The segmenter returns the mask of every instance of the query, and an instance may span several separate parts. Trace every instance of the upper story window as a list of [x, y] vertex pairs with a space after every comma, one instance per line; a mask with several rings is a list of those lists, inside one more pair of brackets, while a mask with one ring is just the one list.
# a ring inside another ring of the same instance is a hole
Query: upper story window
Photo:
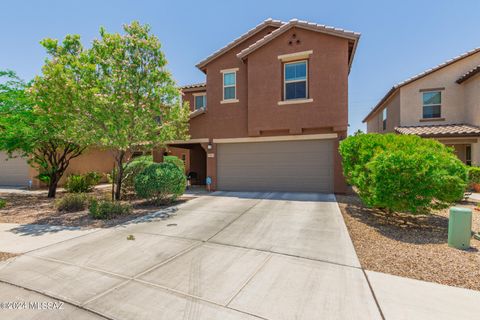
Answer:
[[236, 75], [237, 69], [233, 69], [229, 70], [224, 70], [222, 71], [223, 77], [223, 101], [234, 102], [238, 101], [237, 100], [236, 89]]
[[382, 126], [383, 130], [386, 130], [387, 124], [387, 108], [384, 108], [382, 112]]
[[194, 109], [197, 110], [202, 108], [206, 108], [207, 103], [206, 100], [206, 94], [204, 93], [200, 93], [202, 94], [195, 94], [194, 97]]
[[308, 65], [306, 60], [302, 61], [298, 61], [284, 64], [284, 100], [307, 99], [308, 93], [307, 65]]
[[441, 92], [439, 91], [431, 91], [427, 92], [423, 92], [423, 119], [440, 118], [441, 116]]

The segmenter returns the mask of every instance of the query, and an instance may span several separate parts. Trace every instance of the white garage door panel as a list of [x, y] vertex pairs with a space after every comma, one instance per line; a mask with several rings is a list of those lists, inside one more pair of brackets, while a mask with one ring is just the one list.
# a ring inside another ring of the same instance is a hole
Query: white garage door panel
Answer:
[[311, 141], [295, 141], [219, 144], [217, 148], [217, 177], [219, 190], [256, 191], [280, 191], [303, 192], [333, 192], [333, 140], [313, 140]]
[[12, 158], [8, 158], [7, 154], [0, 152], [0, 185], [5, 186], [27, 186], [29, 178], [29, 167], [25, 159], [20, 157]]

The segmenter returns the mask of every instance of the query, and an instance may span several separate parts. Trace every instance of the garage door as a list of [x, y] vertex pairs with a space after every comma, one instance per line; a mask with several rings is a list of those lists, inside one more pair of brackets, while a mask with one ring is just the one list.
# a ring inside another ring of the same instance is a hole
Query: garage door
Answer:
[[24, 158], [17, 157], [8, 159], [8, 156], [4, 153], [0, 152], [0, 186], [27, 186], [29, 178], [29, 166]]
[[217, 144], [217, 188], [221, 190], [244, 191], [274, 191], [297, 192], [333, 192], [333, 140], [311, 140], [307, 141], [264, 142]]

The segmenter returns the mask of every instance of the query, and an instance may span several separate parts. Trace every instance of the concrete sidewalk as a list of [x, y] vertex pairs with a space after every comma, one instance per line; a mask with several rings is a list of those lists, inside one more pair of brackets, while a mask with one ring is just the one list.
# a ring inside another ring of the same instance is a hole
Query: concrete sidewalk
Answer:
[[0, 252], [17, 253], [23, 253], [45, 247], [50, 245], [81, 236], [97, 231], [99, 229], [84, 229], [77, 227], [53, 226], [47, 225], [25, 224], [0, 223]]
[[[477, 292], [406, 279], [362, 270], [333, 195], [274, 193], [219, 193], [209, 196], [203, 196], [179, 205], [176, 211], [169, 211], [169, 219], [160, 214], [115, 228], [102, 230], [33, 251], [0, 264], [0, 281], [55, 298], [87, 312], [86, 317], [103, 317], [109, 319], [190, 319], [194, 320], [231, 319], [382, 319], [382, 314], [385, 319], [442, 319], [454, 314], [456, 319], [472, 319], [478, 315], [480, 298]], [[7, 286], [2, 297], [6, 301], [19, 293]], [[126, 240], [132, 234], [136, 240]], [[26, 315], [23, 319], [34, 319]]]

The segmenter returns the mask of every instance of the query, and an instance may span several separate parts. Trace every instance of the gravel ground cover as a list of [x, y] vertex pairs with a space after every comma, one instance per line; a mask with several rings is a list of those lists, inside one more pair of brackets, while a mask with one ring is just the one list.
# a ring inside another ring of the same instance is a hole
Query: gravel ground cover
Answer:
[[[480, 242], [472, 237], [470, 250], [460, 250], [448, 247], [447, 243], [448, 233], [448, 209], [435, 212], [431, 215], [415, 216], [396, 214], [387, 214], [382, 211], [365, 207], [356, 195], [336, 196], [340, 208], [361, 263], [364, 269], [448, 285], [471, 289], [480, 290]], [[471, 208], [473, 212], [473, 222], [472, 227], [475, 232], [480, 231], [480, 211], [475, 210], [476, 203], [465, 201], [458, 204], [458, 206]]]
[[13, 257], [17, 255], [17, 254], [2, 252], [0, 252], [0, 261], [3, 261]]
[[[55, 207], [55, 199], [50, 199], [46, 197], [46, 193], [0, 193], [0, 199], [6, 199], [7, 205], [2, 209], [0, 209], [0, 223], [40, 224], [68, 226], [91, 228], [111, 227], [125, 222], [185, 201], [193, 198], [191, 197], [181, 197], [176, 202], [166, 206], [149, 205], [142, 200], [132, 200], [128, 201], [133, 207], [132, 214], [121, 216], [114, 219], [106, 220], [96, 220], [91, 218], [88, 214], [88, 209], [77, 212], [59, 212]], [[96, 189], [92, 192], [88, 194], [98, 199], [109, 199], [111, 193], [107, 187], [100, 189]], [[57, 199], [67, 195], [63, 190], [57, 193]]]

